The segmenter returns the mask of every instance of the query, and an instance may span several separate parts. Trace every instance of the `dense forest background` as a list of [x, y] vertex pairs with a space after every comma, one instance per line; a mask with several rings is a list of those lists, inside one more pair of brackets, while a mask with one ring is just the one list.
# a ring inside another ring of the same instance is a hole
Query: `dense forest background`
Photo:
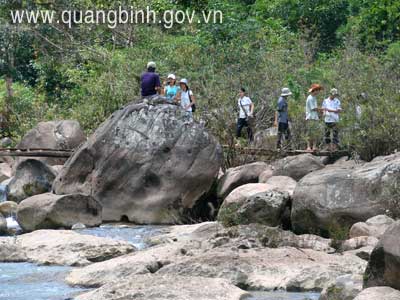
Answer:
[[[273, 112], [282, 87], [287, 86], [294, 92], [290, 105], [295, 147], [304, 147], [304, 110], [308, 87], [313, 83], [321, 83], [326, 89], [319, 99], [320, 104], [331, 88], [338, 87], [345, 114], [341, 123], [342, 146], [349, 147], [367, 159], [400, 149], [400, 0], [191, 0], [113, 1], [91, 0], [26, 1], [0, 0], [0, 109], [15, 141], [40, 121], [58, 119], [77, 119], [89, 134], [114, 111], [139, 96], [139, 77], [149, 59], [156, 61], [160, 75], [164, 78], [171, 72], [189, 79], [191, 88], [197, 96], [199, 110], [196, 117], [205, 121], [207, 127], [224, 143], [232, 142], [235, 128], [238, 89], [243, 86], [256, 104], [258, 132], [273, 125]], [[218, 9], [224, 13], [223, 24], [183, 24], [167, 29], [160, 25], [132, 25], [122, 24], [111, 30], [107, 25], [75, 24], [71, 29], [60, 24], [14, 25], [10, 22], [10, 9], [113, 9], [119, 5], [150, 6], [155, 10], [162, 11], [169, 9]], [[355, 111], [356, 104], [362, 107], [362, 118], [357, 121]]]

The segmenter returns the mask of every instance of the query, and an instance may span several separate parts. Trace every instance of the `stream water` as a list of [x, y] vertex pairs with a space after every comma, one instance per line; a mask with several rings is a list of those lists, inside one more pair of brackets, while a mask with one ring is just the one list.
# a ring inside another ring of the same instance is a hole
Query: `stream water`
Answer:
[[[84, 289], [75, 288], [68, 286], [63, 280], [70, 269], [69, 267], [49, 266], [38, 266], [28, 263], [4, 263], [0, 265], [0, 300], [61, 300], [72, 299], [77, 293], [81, 293]], [[78, 230], [79, 233], [127, 241], [136, 247], [141, 250], [147, 247], [146, 241], [148, 237], [159, 235], [166, 231], [166, 227], [156, 226], [131, 226], [114, 224], [112, 225], [106, 225], [96, 228]], [[252, 292], [252, 296], [247, 300], [318, 300], [320, 294], [314, 293], [297, 293], [275, 292]], [[14, 220], [9, 220], [10, 224], [15, 225]]]

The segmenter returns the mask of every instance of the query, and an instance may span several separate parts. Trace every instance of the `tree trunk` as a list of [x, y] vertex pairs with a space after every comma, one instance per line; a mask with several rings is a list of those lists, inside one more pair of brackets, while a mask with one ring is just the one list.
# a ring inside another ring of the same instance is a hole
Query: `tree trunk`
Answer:
[[14, 95], [14, 91], [12, 86], [13, 84], [13, 79], [11, 77], [7, 76], [5, 80], [6, 86], [7, 96], [7, 100], [13, 97]]

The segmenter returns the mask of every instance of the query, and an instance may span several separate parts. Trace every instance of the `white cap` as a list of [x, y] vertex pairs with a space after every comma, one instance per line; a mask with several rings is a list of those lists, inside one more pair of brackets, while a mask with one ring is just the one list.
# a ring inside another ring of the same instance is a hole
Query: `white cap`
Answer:
[[283, 96], [283, 97], [292, 95], [292, 93], [289, 88], [283, 88], [282, 91], [281, 96]]
[[184, 78], [182, 79], [181, 79], [179, 83], [182, 83], [188, 85], [188, 80]]
[[170, 79], [171, 79], [175, 80], [176, 78], [177, 77], [173, 74], [169, 74], [167, 78]]
[[147, 68], [156, 68], [156, 63], [152, 61], [150, 61], [149, 63], [148, 61]]
[[339, 95], [338, 90], [335, 88], [334, 88], [330, 90], [330, 94], [333, 96]]

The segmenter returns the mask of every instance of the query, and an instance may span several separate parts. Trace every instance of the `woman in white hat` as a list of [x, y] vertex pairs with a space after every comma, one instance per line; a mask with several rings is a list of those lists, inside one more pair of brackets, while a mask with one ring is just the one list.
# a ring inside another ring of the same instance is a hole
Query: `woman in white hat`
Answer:
[[188, 80], [186, 79], [181, 79], [179, 83], [180, 87], [180, 90], [176, 97], [176, 100], [180, 103], [181, 107], [185, 110], [187, 115], [191, 118], [192, 118], [192, 114], [194, 110], [196, 102], [195, 97], [190, 89], [189, 90], [188, 84]]
[[176, 85], [176, 76], [173, 74], [169, 74], [167, 78], [168, 79], [166, 83], [164, 83], [163, 96], [164, 94], [167, 99], [167, 100], [171, 102], [175, 101], [177, 95], [179, 91], [179, 86]]

